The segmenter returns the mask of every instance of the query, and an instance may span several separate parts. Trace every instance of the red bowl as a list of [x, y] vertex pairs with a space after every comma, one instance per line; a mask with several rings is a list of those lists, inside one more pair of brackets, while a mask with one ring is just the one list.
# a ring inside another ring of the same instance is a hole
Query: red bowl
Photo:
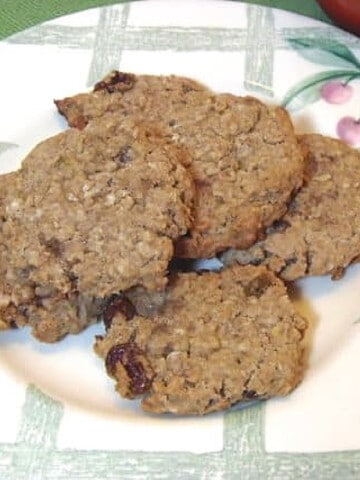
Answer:
[[323, 9], [334, 21], [337, 25], [355, 34], [356, 35], [360, 36], [360, 0], [317, 0], [319, 4]]

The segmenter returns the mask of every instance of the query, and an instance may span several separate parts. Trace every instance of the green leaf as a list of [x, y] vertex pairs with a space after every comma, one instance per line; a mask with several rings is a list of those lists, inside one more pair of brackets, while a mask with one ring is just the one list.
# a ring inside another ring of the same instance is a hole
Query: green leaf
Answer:
[[323, 65], [343, 68], [355, 67], [360, 70], [360, 61], [347, 46], [335, 40], [328, 38], [318, 38], [314, 39], [303, 37], [296, 38], [289, 38], [288, 40], [292, 47], [298, 51], [298, 53], [311, 62]]
[[330, 71], [321, 72], [310, 76], [299, 82], [286, 93], [283, 102], [283, 106], [292, 111], [299, 110], [310, 104], [315, 103], [320, 97], [320, 92], [323, 85], [331, 80], [338, 79], [346, 79], [350, 77], [360, 77], [360, 71], [340, 70], [328, 70]]

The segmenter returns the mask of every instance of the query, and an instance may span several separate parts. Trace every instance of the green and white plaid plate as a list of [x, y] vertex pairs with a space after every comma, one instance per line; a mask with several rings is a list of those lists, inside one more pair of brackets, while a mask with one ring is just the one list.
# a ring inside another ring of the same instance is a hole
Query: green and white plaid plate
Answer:
[[[0, 333], [0, 480], [202, 479], [217, 480], [360, 479], [360, 386], [358, 368], [360, 361], [360, 267], [352, 266], [341, 281], [333, 282], [328, 277], [308, 279], [297, 283], [299, 308], [305, 310], [314, 326], [314, 340], [308, 373], [302, 385], [286, 399], [269, 401], [202, 418], [155, 417], [141, 413], [138, 403], [122, 400], [116, 395], [99, 359], [92, 352], [93, 336], [102, 330], [99, 325], [55, 345], [41, 345], [31, 338], [27, 330]], [[90, 10], [45, 23], [0, 42], [0, 173], [17, 168], [25, 154], [40, 140], [65, 128], [54, 107], [53, 100], [84, 90], [113, 68], [139, 73], [186, 75], [203, 81], [216, 90], [260, 96], [264, 101], [281, 103], [290, 109], [298, 132], [315, 131], [343, 138], [358, 148], [360, 144], [360, 40], [335, 28], [300, 16], [271, 9], [227, 1], [197, 0], [154, 1], [150, 0]]]

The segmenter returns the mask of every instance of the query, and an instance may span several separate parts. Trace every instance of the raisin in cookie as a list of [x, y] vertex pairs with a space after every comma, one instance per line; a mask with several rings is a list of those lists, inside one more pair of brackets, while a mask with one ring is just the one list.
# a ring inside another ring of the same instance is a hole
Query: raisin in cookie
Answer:
[[315, 134], [300, 136], [300, 141], [306, 155], [306, 183], [291, 203], [287, 214], [269, 229], [267, 237], [249, 249], [241, 251], [230, 250], [220, 258], [227, 266], [235, 261], [242, 264], [255, 263], [263, 263], [286, 280], [295, 280], [304, 276], [330, 274], [335, 278], [339, 278], [349, 264], [357, 260], [360, 254], [360, 200], [359, 196], [360, 180], [360, 153], [338, 140]]
[[106, 334], [96, 338], [95, 350], [105, 361], [107, 373], [116, 381], [116, 388], [123, 397], [130, 398], [142, 396], [142, 406], [144, 410], [157, 413], [169, 412], [179, 414], [202, 414], [224, 409], [243, 400], [268, 397], [287, 394], [296, 387], [302, 378], [305, 366], [304, 349], [304, 334], [308, 325], [295, 311], [280, 280], [264, 267], [235, 266], [221, 272], [185, 273], [175, 274], [169, 282], [162, 307], [150, 316], [140, 315], [127, 298], [112, 298], [103, 314], [107, 330]]
[[81, 128], [89, 122], [109, 112], [116, 112], [121, 123], [125, 117], [138, 116], [149, 122], [160, 121], [168, 137], [189, 149], [192, 157], [191, 171], [197, 188], [194, 212], [194, 222], [188, 234], [177, 242], [176, 253], [177, 257], [204, 258], [230, 247], [247, 248], [257, 240], [263, 229], [283, 215], [293, 192], [301, 186], [303, 178], [303, 157], [294, 134], [292, 124], [285, 110], [277, 107], [269, 107], [254, 98], [222, 94], [216, 95], [205, 87], [191, 80], [173, 76], [138, 76], [114, 72], [96, 85], [93, 92], [56, 101], [58, 109], [68, 120], [69, 124]]
[[165, 287], [168, 263], [173, 255], [173, 240], [186, 233], [191, 221], [191, 206], [194, 193], [193, 182], [185, 167], [188, 157], [184, 149], [162, 140], [156, 132], [128, 121], [120, 124], [111, 117], [105, 116], [81, 131], [72, 129], [49, 139], [37, 146], [24, 161], [15, 184], [2, 199], [1, 209], [4, 213], [1, 222], [0, 251], [0, 295], [2, 299], [2, 320], [20, 325], [31, 324], [37, 337], [45, 341], [53, 341], [69, 332], [83, 328], [87, 316], [90, 324], [96, 316], [89, 315], [83, 305], [90, 304], [91, 310], [97, 299], [138, 285], [150, 290], [160, 290]]

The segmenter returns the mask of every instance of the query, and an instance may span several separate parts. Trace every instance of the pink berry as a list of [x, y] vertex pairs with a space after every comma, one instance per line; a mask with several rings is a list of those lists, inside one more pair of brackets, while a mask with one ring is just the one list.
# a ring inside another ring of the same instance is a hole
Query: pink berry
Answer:
[[360, 143], [360, 120], [357, 120], [353, 117], [349, 116], [345, 116], [337, 122], [337, 127], [336, 131], [340, 139], [349, 144], [354, 146]]
[[344, 84], [339, 81], [331, 81], [323, 85], [321, 89], [321, 97], [329, 103], [334, 104], [341, 104], [345, 103], [350, 100], [353, 94], [353, 88], [348, 84]]

